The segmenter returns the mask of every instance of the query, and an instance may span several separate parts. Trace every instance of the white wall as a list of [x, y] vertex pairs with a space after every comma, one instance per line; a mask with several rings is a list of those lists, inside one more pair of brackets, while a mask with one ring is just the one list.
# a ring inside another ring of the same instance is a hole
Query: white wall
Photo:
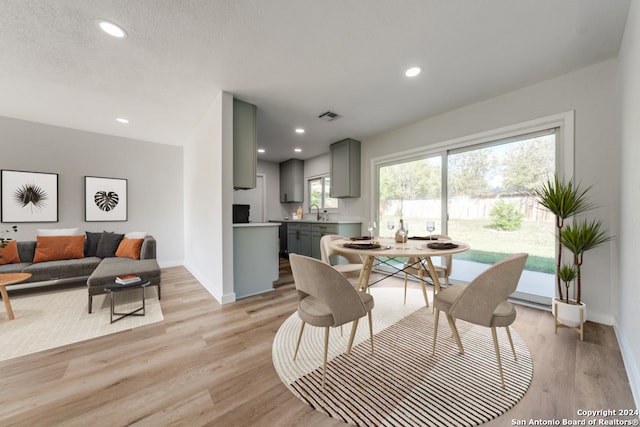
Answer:
[[[37, 228], [61, 228], [78, 227], [84, 231], [112, 231], [122, 233], [129, 231], [146, 231], [157, 239], [157, 258], [161, 267], [181, 265], [184, 259], [183, 218], [183, 149], [178, 147], [13, 119], [0, 116], [0, 169], [7, 169], [58, 174], [58, 193], [59, 221], [54, 223], [19, 223], [19, 233], [11, 237], [21, 240], [35, 240]], [[84, 176], [95, 176], [128, 179], [128, 220], [124, 222], [84, 222], [84, 180]]]
[[185, 265], [189, 270], [218, 301], [224, 303], [234, 301], [233, 284], [233, 250], [231, 208], [233, 198], [232, 169], [228, 165], [232, 164], [232, 124], [233, 116], [231, 95], [221, 92], [211, 104], [200, 121], [192, 139], [186, 144], [184, 152], [184, 205]]
[[[492, 130], [568, 111], [575, 110], [575, 170], [577, 180], [588, 186], [593, 184], [592, 194], [594, 202], [602, 207], [589, 213], [599, 217], [612, 234], [618, 235], [619, 180], [620, 154], [620, 117], [618, 74], [618, 61], [614, 59], [550, 80], [528, 87], [430, 119], [367, 139], [362, 145], [363, 165], [363, 195], [361, 205], [363, 215], [369, 215], [372, 206], [371, 193], [371, 159], [378, 157]], [[612, 325], [615, 313], [615, 298], [618, 282], [617, 249], [614, 241], [586, 254], [583, 269], [583, 298], [588, 305], [589, 319]]]
[[640, 222], [637, 218], [640, 211], [640, 169], [637, 164], [640, 157], [640, 78], [640, 50], [640, 3], [631, 2], [624, 36], [620, 51], [622, 100], [621, 190], [620, 230], [618, 234], [619, 258], [617, 265], [620, 271], [618, 304], [619, 312], [616, 321], [616, 330], [636, 403], [636, 407], [640, 408], [640, 335], [637, 331], [640, 320], [640, 311], [637, 306], [640, 301], [640, 270], [637, 257], [640, 252]]

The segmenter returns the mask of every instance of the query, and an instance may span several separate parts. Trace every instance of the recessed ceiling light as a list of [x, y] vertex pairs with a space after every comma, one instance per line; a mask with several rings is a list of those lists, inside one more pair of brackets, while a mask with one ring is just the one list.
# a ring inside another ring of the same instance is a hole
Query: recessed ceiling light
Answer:
[[125, 118], [116, 118], [116, 121], [120, 122], [118, 123], [129, 124], [129, 120]]
[[122, 28], [115, 24], [109, 21], [101, 20], [99, 23], [100, 28], [105, 32], [110, 35], [117, 38], [125, 38], [127, 34]]
[[296, 127], [295, 132], [299, 134], [303, 134], [305, 131], [305, 130], [301, 128], [297, 128]]
[[414, 77], [421, 73], [421, 68], [417, 67], [413, 67], [406, 70], [405, 75], [408, 77]]
[[302, 149], [300, 148], [295, 148], [294, 151], [300, 153], [298, 152], [302, 152]]
[[260, 148], [256, 150], [258, 151], [256, 152], [261, 153], [265, 153], [265, 149], [261, 148]]

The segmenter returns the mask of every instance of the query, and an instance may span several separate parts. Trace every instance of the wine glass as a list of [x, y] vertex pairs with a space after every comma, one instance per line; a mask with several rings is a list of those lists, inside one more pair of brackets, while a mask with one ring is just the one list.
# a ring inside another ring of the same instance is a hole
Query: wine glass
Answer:
[[389, 219], [387, 222], [387, 229], [390, 230], [392, 235], [394, 234], [392, 232], [395, 226], [394, 221], [393, 219]]
[[376, 227], [376, 222], [374, 221], [369, 221], [368, 223], [367, 230], [369, 231], [370, 235], [370, 239], [373, 240], [373, 232], [375, 231]]
[[435, 221], [427, 221], [426, 224], [426, 228], [429, 233], [429, 240], [433, 239], [432, 238], [431, 234], [434, 230], [435, 232]]
[[403, 247], [400, 249], [407, 249], [406, 244], [406, 237], [408, 236], [409, 230], [409, 224], [406, 222], [404, 222], [402, 227], [398, 229], [398, 233], [401, 237], [402, 239]]

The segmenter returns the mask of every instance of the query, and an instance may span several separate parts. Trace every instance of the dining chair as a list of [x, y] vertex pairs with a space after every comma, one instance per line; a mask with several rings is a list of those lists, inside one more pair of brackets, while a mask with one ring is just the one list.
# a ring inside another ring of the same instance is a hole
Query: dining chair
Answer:
[[340, 253], [334, 250], [331, 246], [330, 242], [337, 240], [344, 240], [345, 237], [337, 235], [325, 235], [320, 238], [321, 259], [324, 263], [331, 265], [331, 257], [336, 256], [344, 258], [349, 263], [343, 264], [336, 264], [331, 266], [345, 277], [355, 277], [359, 275], [362, 270], [363, 263], [360, 255]]
[[293, 359], [296, 360], [305, 325], [309, 324], [313, 326], [325, 328], [322, 379], [322, 386], [325, 387], [325, 383], [330, 327], [336, 327], [353, 321], [353, 324], [346, 352], [350, 354], [357, 328], [359, 319], [367, 315], [368, 317], [372, 355], [374, 351], [372, 321], [372, 316], [371, 312], [374, 306], [374, 300], [371, 295], [354, 289], [347, 279], [329, 265], [313, 258], [295, 254], [290, 254], [290, 260], [294, 281], [298, 296], [298, 315], [301, 320], [301, 324]]
[[528, 254], [524, 253], [518, 253], [509, 256], [480, 273], [469, 285], [455, 285], [442, 290], [434, 296], [435, 317], [434, 322], [433, 347], [432, 354], [435, 354], [439, 316], [440, 310], [445, 313], [460, 354], [465, 354], [456, 325], [457, 318], [474, 324], [491, 328], [500, 378], [501, 388], [505, 387], [502, 367], [496, 331], [496, 327], [505, 327], [515, 361], [517, 358], [509, 327], [516, 320], [516, 311], [514, 305], [508, 301], [508, 297], [515, 291], [526, 261]]
[[[428, 307], [429, 305], [426, 289], [427, 266], [425, 261], [415, 257], [410, 257], [405, 263], [403, 268], [404, 274], [404, 304], [406, 304], [407, 287], [408, 275], [418, 276], [421, 285], [426, 306]], [[445, 265], [434, 265], [434, 268], [439, 279], [443, 279], [446, 287], [449, 287], [449, 278], [452, 273], [452, 255], [447, 255], [443, 256], [445, 261]], [[445, 235], [432, 235], [440, 239], [445, 239], [449, 241], [450, 237]], [[434, 288], [434, 295], [436, 291]]]

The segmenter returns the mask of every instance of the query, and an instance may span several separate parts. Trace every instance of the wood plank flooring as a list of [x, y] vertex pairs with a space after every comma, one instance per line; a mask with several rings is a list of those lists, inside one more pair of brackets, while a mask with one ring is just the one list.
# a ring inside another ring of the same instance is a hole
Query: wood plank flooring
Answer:
[[[345, 425], [315, 411], [292, 395], [280, 381], [271, 363], [271, 345], [278, 327], [296, 308], [296, 293], [292, 284], [284, 284], [273, 291], [223, 306], [219, 305], [183, 267], [163, 269], [163, 322], [6, 361], [0, 363], [0, 426], [126, 426], [332, 426]], [[512, 420], [579, 418], [576, 414], [577, 409], [635, 408], [615, 336], [611, 327], [587, 323], [584, 342], [580, 342], [576, 334], [564, 329], [554, 335], [551, 313], [518, 306], [518, 318], [514, 326], [530, 348], [534, 361], [534, 378], [530, 390], [515, 408], [485, 426], [512, 426]], [[389, 285], [401, 286], [401, 281], [395, 281]]]

